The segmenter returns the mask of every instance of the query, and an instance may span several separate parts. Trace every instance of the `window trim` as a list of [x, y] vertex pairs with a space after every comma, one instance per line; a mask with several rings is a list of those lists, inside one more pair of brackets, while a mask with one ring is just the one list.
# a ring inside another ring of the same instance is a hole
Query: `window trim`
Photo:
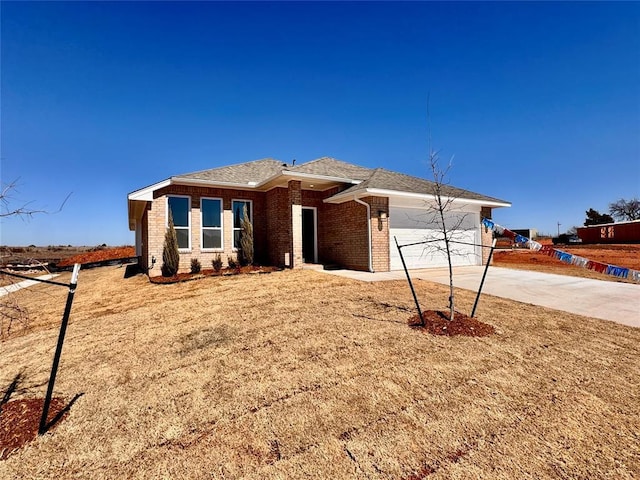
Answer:
[[[224, 252], [224, 208], [223, 199], [219, 197], [201, 197], [200, 202], [200, 228], [201, 238], [200, 245], [201, 251], [206, 252]], [[217, 200], [220, 204], [220, 227], [205, 227], [203, 220], [204, 215], [203, 210], [203, 200]], [[221, 234], [221, 246], [212, 248], [204, 248], [204, 229], [211, 230], [220, 230]]]
[[237, 230], [234, 224], [234, 202], [250, 203], [249, 221], [253, 224], [254, 211], [253, 200], [247, 199], [238, 198], [234, 198], [231, 202], [231, 229], [232, 233], [231, 237], [232, 251], [238, 251], [238, 246], [235, 245], [235, 231]]
[[182, 230], [186, 229], [188, 233], [188, 248], [178, 248], [178, 252], [191, 252], [192, 247], [191, 232], [192, 227], [191, 206], [191, 197], [187, 195], [170, 194], [166, 196], [165, 228], [165, 232], [168, 227], [169, 210], [170, 210], [169, 200], [171, 197], [182, 198], [186, 198], [188, 202], [188, 208], [187, 212], [188, 218], [188, 227], [176, 227], [174, 223], [174, 229], [178, 229]]

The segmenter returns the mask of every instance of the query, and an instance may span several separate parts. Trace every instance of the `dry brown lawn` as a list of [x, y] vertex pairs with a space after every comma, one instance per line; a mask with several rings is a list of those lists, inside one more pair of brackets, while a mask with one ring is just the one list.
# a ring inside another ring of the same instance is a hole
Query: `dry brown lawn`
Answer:
[[[152, 285], [142, 276], [124, 279], [124, 268], [106, 267], [81, 272], [55, 392], [68, 400], [83, 393], [57, 428], [0, 462], [0, 478], [60, 478], [371, 479], [555, 479], [640, 478], [640, 329], [486, 296], [480, 302], [479, 318], [497, 328], [497, 334], [482, 338], [432, 336], [406, 327], [406, 321], [413, 313], [410, 291], [404, 282], [365, 283], [311, 271], [285, 271], [264, 275], [212, 278], [172, 285]], [[21, 300], [32, 312], [32, 330], [0, 342], [0, 395], [20, 371], [26, 379], [12, 398], [43, 397], [67, 290], [42, 284], [22, 292]], [[418, 280], [417, 291], [425, 307], [445, 308], [446, 287]], [[461, 311], [469, 312], [474, 294], [461, 290], [458, 295]], [[68, 281], [69, 273], [57, 278]]]

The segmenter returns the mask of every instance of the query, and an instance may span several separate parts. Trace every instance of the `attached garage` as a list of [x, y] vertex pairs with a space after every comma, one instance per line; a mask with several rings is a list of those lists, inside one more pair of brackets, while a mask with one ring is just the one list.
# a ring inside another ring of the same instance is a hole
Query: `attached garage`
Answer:
[[[390, 204], [389, 212], [389, 224], [390, 248], [389, 257], [391, 270], [399, 270], [403, 268], [399, 252], [396, 246], [396, 238], [399, 246], [423, 242], [427, 243], [403, 247], [402, 252], [408, 269], [446, 267], [448, 263], [443, 235], [436, 218], [437, 212], [430, 211], [425, 205], [409, 207]], [[481, 265], [482, 261], [482, 254], [480, 232], [480, 209], [469, 208], [445, 212], [445, 223], [451, 234], [452, 263], [456, 266]]]

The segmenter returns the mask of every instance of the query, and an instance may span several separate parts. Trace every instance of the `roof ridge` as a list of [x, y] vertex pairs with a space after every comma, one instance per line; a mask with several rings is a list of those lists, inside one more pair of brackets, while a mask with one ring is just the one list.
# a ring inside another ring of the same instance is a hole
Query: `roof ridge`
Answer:
[[231, 167], [237, 167], [243, 165], [248, 165], [260, 162], [271, 161], [275, 161], [284, 164], [284, 162], [275, 158], [271, 157], [265, 157], [265, 158], [232, 164], [225, 165], [206, 169], [175, 175], [172, 177], [179, 177], [189, 175], [195, 175], [206, 172], [210, 172], [216, 170], [225, 169]]

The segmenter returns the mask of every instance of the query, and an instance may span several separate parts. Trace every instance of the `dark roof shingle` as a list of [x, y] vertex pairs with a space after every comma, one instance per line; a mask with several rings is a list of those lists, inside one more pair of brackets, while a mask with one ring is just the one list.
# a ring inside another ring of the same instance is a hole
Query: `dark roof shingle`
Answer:
[[191, 173], [178, 175], [173, 178], [180, 179], [196, 179], [217, 182], [244, 184], [254, 182], [258, 184], [282, 172], [286, 167], [283, 161], [271, 158], [264, 159], [233, 165], [215, 168]]
[[373, 170], [329, 157], [323, 157], [295, 166], [289, 167], [288, 170], [294, 172], [303, 173], [356, 180], [364, 180], [370, 176]]
[[[373, 172], [366, 180], [343, 191], [336, 195], [341, 195], [352, 193], [356, 194], [367, 189], [375, 189], [431, 195], [435, 193], [435, 183], [425, 179], [391, 171], [380, 168], [376, 168]], [[462, 198], [466, 199], [504, 203], [509, 203], [499, 199], [449, 185], [442, 185], [441, 195], [453, 198]]]

